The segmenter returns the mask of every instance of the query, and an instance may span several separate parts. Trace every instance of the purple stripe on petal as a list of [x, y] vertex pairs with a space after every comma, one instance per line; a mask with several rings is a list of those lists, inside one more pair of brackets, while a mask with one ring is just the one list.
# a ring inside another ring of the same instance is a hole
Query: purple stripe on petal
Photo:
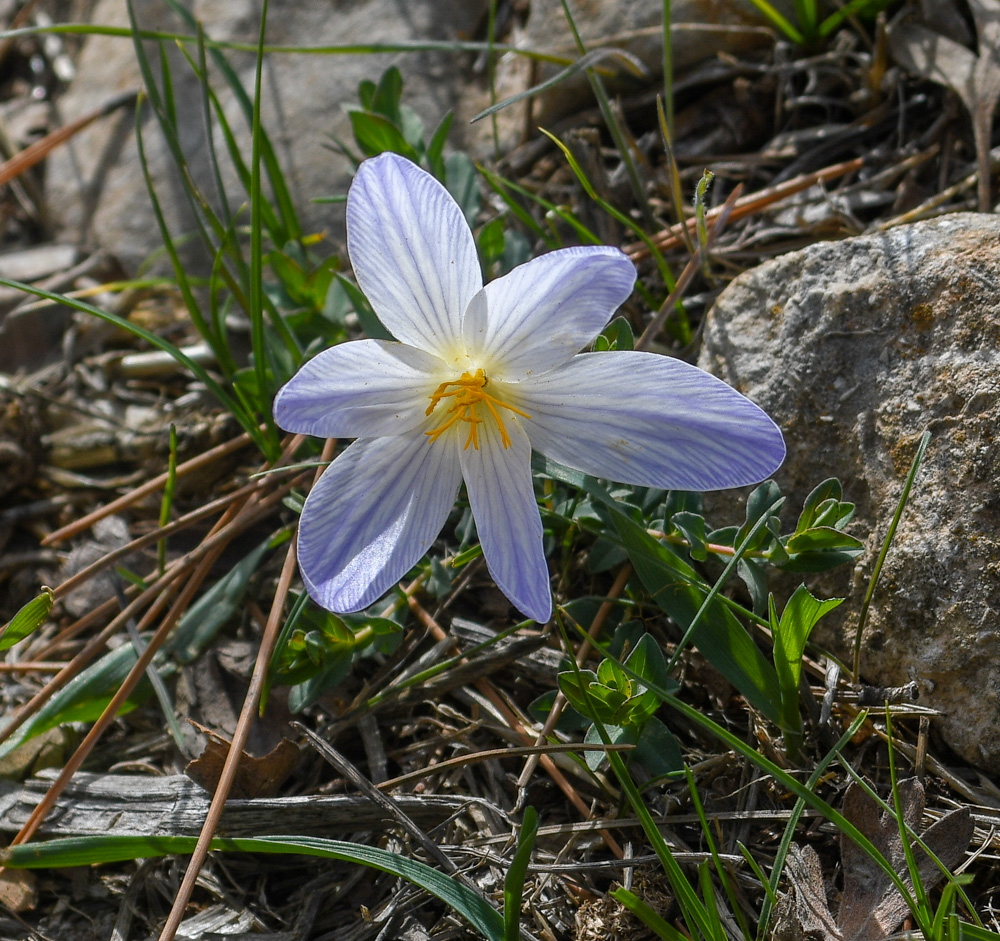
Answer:
[[453, 346], [461, 337], [462, 317], [470, 301], [483, 285], [474, 238], [457, 203], [437, 180], [403, 157], [386, 153], [362, 163], [349, 190], [347, 209], [348, 250], [358, 283], [385, 327], [399, 340], [432, 353]]
[[433, 445], [424, 434], [356, 440], [327, 469], [310, 491], [301, 515], [298, 538], [298, 558], [302, 576], [310, 595], [323, 607], [341, 613], [357, 611], [375, 602], [401, 579], [422, 558], [440, 532], [453, 505], [461, 479], [461, 470], [453, 448]]
[[403, 344], [369, 339], [344, 343], [321, 352], [303, 366], [275, 397], [274, 414], [277, 424], [285, 430], [322, 437], [371, 437], [404, 433], [426, 422], [425, 412], [431, 393], [438, 383], [437, 374], [444, 364], [431, 354]]
[[530, 466], [530, 446], [527, 436], [516, 419], [505, 417], [505, 426], [511, 440], [511, 447], [504, 449], [496, 422], [485, 420], [479, 427], [479, 449], [469, 448], [459, 452], [468, 495], [487, 566], [496, 584], [517, 609], [534, 620], [544, 624], [551, 615], [552, 605], [548, 570], [542, 544], [543, 530], [534, 491]]
[[486, 331], [478, 345], [486, 361], [496, 363], [494, 370], [499, 378], [515, 381], [562, 364], [592, 340], [631, 293], [636, 275], [634, 266], [620, 250], [603, 245], [562, 249], [537, 257], [487, 285]]
[[518, 384], [519, 403], [533, 418], [524, 423], [533, 447], [550, 458], [590, 474], [629, 484], [698, 491], [732, 488], [758, 482], [770, 476], [784, 460], [785, 448], [781, 432], [767, 414], [724, 382], [693, 366], [671, 358], [640, 352], [611, 352], [578, 355], [560, 368]]

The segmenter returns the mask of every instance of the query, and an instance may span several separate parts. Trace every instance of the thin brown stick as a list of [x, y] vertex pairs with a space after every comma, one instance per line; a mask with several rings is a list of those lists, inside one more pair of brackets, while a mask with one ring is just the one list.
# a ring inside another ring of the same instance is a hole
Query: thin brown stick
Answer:
[[131, 91], [116, 96], [100, 107], [44, 136], [0, 165], [0, 185], [8, 183], [44, 159], [51, 151], [100, 118], [124, 106], [133, 104], [139, 92]]
[[635, 745], [625, 744], [547, 743], [537, 746], [516, 746], [488, 749], [440, 760], [432, 765], [412, 771], [391, 779], [379, 782], [376, 786], [379, 790], [391, 790], [401, 785], [424, 779], [430, 776], [458, 768], [493, 760], [531, 756], [542, 754], [589, 752], [593, 751], [610, 752], [627, 752], [635, 749]]
[[[185, 874], [160, 935], [159, 941], [173, 941], [216, 832], [244, 750], [266, 681], [268, 669], [281, 627], [285, 603], [296, 568], [296, 542], [294, 537], [289, 546], [272, 602], [270, 613], [264, 629], [253, 672], [241, 712], [211, 804]], [[328, 462], [332, 457], [337, 443], [334, 438], [326, 442], [321, 457], [322, 462]], [[297, 437], [289, 442], [284, 454], [290, 454], [301, 439]], [[314, 476], [314, 484], [324, 468], [319, 467]]]
[[289, 545], [274, 597], [270, 613], [262, 638], [253, 673], [238, 722], [214, 795], [195, 848], [161, 934], [158, 941], [172, 941], [183, 919], [185, 910], [215, 834], [238, 768], [260, 700], [269, 664], [281, 627], [285, 601], [296, 569], [295, 539]]
[[[731, 219], [734, 221], [757, 212], [777, 202], [819, 183], [831, 180], [861, 169], [864, 164], [864, 158], [851, 159], [811, 173], [801, 175], [777, 185], [739, 199], [731, 211]], [[685, 244], [680, 225], [675, 225], [654, 235], [650, 241], [660, 250], [668, 250]], [[633, 243], [623, 249], [634, 263], [649, 257], [649, 250], [644, 243]], [[698, 221], [693, 217], [682, 226], [690, 235], [696, 231]], [[712, 221], [720, 215], [725, 207], [718, 207], [706, 213], [706, 221]]]
[[[225, 547], [224, 541], [203, 557], [192, 575], [184, 584], [169, 611], [102, 714], [92, 727], [12, 841], [11, 845], [20, 845], [32, 837], [72, 777], [81, 766], [144, 675], [155, 654], [162, 645]], [[160, 596], [139, 625], [139, 629], [148, 626], [168, 600], [168, 595]], [[231, 539], [235, 537], [236, 531], [228, 532]]]
[[66, 664], [62, 661], [43, 661], [35, 660], [31, 661], [7, 662], [0, 662], [0, 673], [35, 672], [56, 672], [62, 669]]
[[57, 599], [64, 596], [115, 563], [148, 545], [155, 543], [216, 513], [262, 489], [261, 481], [254, 480], [234, 491], [210, 502], [166, 525], [159, 527], [119, 548], [108, 553], [98, 560], [81, 570], [53, 589], [53, 594]]
[[197, 547], [173, 563], [164, 574], [145, 590], [82, 649], [77, 655], [30, 700], [15, 711], [0, 733], [0, 743], [4, 740], [46, 702], [51, 695], [67, 683], [102, 649], [109, 638], [124, 625], [127, 619], [162, 592], [177, 589], [173, 583], [196, 566], [205, 554], [212, 551], [218, 544], [226, 544], [242, 531], [272, 510], [288, 491], [301, 482], [301, 474], [261, 500], [252, 507], [246, 507], [233, 522], [238, 524], [238, 531], [231, 533], [219, 522], [206, 539]]
[[[72, 537], [86, 530], [99, 520], [125, 509], [144, 497], [161, 489], [168, 482], [169, 474], [164, 472], [114, 501], [47, 535], [42, 541], [42, 545], [50, 545]], [[244, 433], [205, 452], [177, 466], [174, 474], [178, 478], [208, 465], [218, 459], [234, 452], [252, 443], [248, 434]]]

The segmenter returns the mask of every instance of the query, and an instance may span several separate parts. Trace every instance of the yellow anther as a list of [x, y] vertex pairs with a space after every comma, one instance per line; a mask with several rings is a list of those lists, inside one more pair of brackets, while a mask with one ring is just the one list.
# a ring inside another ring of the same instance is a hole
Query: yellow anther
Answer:
[[443, 400], [451, 399], [452, 403], [445, 413], [443, 422], [437, 427], [426, 433], [434, 442], [450, 428], [462, 420], [469, 424], [469, 433], [463, 449], [468, 449], [470, 445], [475, 449], [479, 450], [479, 434], [478, 427], [484, 420], [477, 414], [477, 407], [483, 405], [496, 422], [500, 432], [502, 445], [505, 449], [511, 447], [511, 440], [502, 420], [500, 409], [505, 409], [529, 420], [531, 416], [513, 406], [502, 402], [485, 391], [488, 380], [483, 369], [479, 367], [473, 375], [466, 371], [457, 380], [441, 383], [430, 397], [430, 403], [425, 412], [429, 417]]

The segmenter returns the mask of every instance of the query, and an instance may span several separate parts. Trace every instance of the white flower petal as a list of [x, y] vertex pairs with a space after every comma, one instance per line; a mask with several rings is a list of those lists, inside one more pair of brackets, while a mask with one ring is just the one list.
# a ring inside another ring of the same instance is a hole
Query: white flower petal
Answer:
[[372, 437], [405, 433], [426, 421], [425, 412], [437, 380], [433, 378], [443, 365], [437, 358], [421, 350], [399, 343], [368, 339], [340, 344], [321, 352], [303, 366], [277, 394], [274, 404], [275, 421], [284, 430], [322, 437]]
[[461, 338], [461, 320], [470, 301], [483, 285], [474, 238], [458, 205], [442, 185], [410, 161], [387, 152], [360, 165], [349, 192], [346, 213], [349, 255], [358, 283], [384, 326], [400, 341], [430, 352], [453, 348]]
[[323, 607], [343, 614], [367, 607], [389, 590], [423, 557], [442, 528], [455, 501], [462, 474], [453, 448], [435, 446], [422, 434], [388, 438], [361, 439], [353, 443], [328, 468], [310, 491], [301, 515], [298, 538], [298, 557], [300, 569], [310, 595]]
[[519, 405], [533, 417], [524, 423], [535, 449], [559, 462], [590, 474], [629, 484], [696, 491], [722, 489], [755, 483], [768, 477], [781, 464], [786, 450], [780, 431], [766, 413], [727, 384], [694, 366], [666, 357], [637, 351], [581, 354], [562, 367], [518, 384]]
[[534, 493], [530, 462], [530, 444], [517, 419], [504, 416], [504, 423], [511, 440], [511, 447], [504, 449], [496, 422], [486, 419], [479, 426], [479, 449], [469, 448], [459, 452], [468, 495], [488, 569], [496, 584], [517, 609], [537, 622], [544, 623], [550, 618], [552, 605], [548, 569], [543, 549], [543, 529]]
[[[485, 334], [470, 351], [474, 356], [479, 353], [501, 380], [516, 381], [532, 373], [558, 366], [579, 351], [597, 335], [632, 291], [636, 275], [635, 268], [625, 255], [616, 249], [604, 245], [563, 249], [539, 256], [485, 286], [487, 305]], [[466, 328], [466, 342], [475, 342]]]

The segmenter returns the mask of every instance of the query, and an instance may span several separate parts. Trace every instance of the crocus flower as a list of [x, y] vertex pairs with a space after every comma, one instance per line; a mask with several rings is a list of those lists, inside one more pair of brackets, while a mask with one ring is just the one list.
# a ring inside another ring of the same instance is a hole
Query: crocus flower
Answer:
[[442, 185], [411, 162], [389, 153], [364, 161], [354, 178], [347, 201], [348, 250], [358, 284], [396, 342], [366, 339], [343, 343], [316, 355], [280, 390], [273, 407], [276, 421], [283, 429], [323, 437], [356, 438], [323, 473], [304, 502], [298, 533], [299, 566], [309, 594], [324, 608], [344, 614], [370, 606], [419, 562], [443, 528], [463, 480], [489, 573], [517, 610], [540, 623], [550, 618], [552, 604], [541, 522], [530, 467], [531, 449], [588, 474], [634, 485], [691, 490], [729, 488], [757, 482], [771, 474], [785, 457], [781, 432], [762, 410], [717, 378], [679, 360], [644, 352], [579, 353], [600, 331], [632, 291], [636, 272], [625, 254], [608, 246], [565, 248], [538, 257], [484, 286], [474, 239], [460, 209]]

